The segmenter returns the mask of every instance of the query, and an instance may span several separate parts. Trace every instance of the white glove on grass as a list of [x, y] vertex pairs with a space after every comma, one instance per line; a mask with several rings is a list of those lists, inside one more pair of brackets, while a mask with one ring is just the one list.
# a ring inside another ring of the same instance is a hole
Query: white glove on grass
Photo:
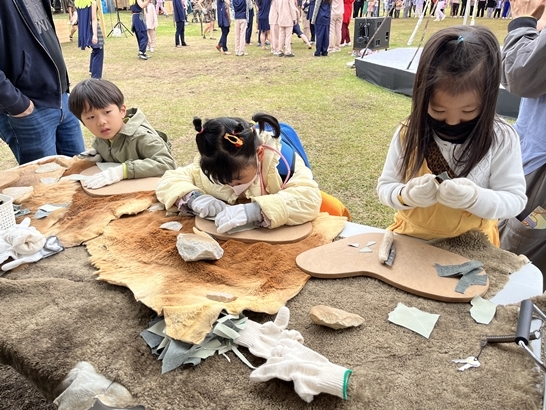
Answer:
[[78, 157], [80, 159], [84, 159], [93, 162], [102, 162], [102, 158], [101, 157], [94, 148], [85, 151], [79, 154]]
[[123, 166], [119, 166], [113, 167], [92, 176], [87, 179], [83, 180], [84, 186], [91, 189], [96, 189], [119, 182], [123, 179]]
[[263, 324], [248, 320], [245, 328], [239, 332], [239, 337], [233, 341], [234, 343], [248, 348], [253, 355], [263, 358], [268, 359], [272, 356], [272, 352], [275, 347], [279, 345], [282, 340], [292, 340], [298, 343], [303, 343], [303, 337], [297, 330], [286, 330], [290, 316], [290, 312], [288, 308], [284, 306], [278, 312], [274, 322], [267, 322]]
[[210, 195], [200, 195], [188, 201], [187, 207], [189, 208], [197, 214], [202, 218], [210, 217], [214, 217], [217, 215], [227, 207], [226, 203]]
[[235, 205], [233, 206], [228, 206], [216, 216], [215, 223], [216, 224], [218, 233], [224, 233], [236, 227], [244, 225], [250, 222], [258, 222], [262, 221], [261, 209], [258, 203], [254, 202], [252, 203]]
[[438, 189], [438, 185], [435, 180], [436, 176], [433, 174], [426, 174], [422, 176], [414, 178], [408, 181], [400, 193], [405, 204], [412, 207], [428, 207], [433, 205], [439, 201], [436, 198]]
[[474, 205], [478, 197], [479, 188], [475, 183], [466, 178], [456, 178], [454, 179], [445, 181], [440, 184], [437, 197], [440, 203], [446, 206], [457, 209], [467, 209]]
[[309, 403], [313, 400], [314, 396], [324, 392], [347, 400], [348, 381], [352, 371], [341, 366], [331, 363], [328, 359], [294, 340], [285, 339], [280, 341], [278, 346], [272, 350], [272, 356], [265, 363], [250, 374], [250, 380], [259, 382], [263, 382], [275, 378], [287, 381], [293, 381], [296, 393], [305, 401]]

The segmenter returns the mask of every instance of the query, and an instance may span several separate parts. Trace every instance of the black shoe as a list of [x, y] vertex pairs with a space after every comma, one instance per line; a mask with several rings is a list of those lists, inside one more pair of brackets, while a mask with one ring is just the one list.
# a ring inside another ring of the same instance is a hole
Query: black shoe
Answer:
[[183, 42], [182, 45], [183, 46], [188, 46], [187, 43]]
[[138, 57], [139, 58], [145, 60], [149, 59], [148, 58], [148, 57], [145, 53], [139, 52]]
[[282, 52], [281, 52], [277, 55], [280, 57], [284, 57], [286, 55]]
[[294, 57], [296, 56], [292, 53], [288, 54], [285, 54], [285, 57]]
[[328, 56], [328, 52], [324, 52], [323, 51], [322, 56]]

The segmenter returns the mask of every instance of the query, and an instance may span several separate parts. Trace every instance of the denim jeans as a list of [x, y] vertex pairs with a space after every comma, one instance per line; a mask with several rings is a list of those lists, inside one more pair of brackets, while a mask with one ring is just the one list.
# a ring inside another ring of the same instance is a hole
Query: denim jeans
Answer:
[[62, 108], [39, 108], [35, 107], [33, 112], [28, 116], [20, 118], [0, 113], [0, 138], [7, 143], [19, 164], [30, 162], [51, 155], [65, 155], [71, 157], [80, 153], [85, 150], [80, 121], [68, 110], [68, 94], [62, 94]]

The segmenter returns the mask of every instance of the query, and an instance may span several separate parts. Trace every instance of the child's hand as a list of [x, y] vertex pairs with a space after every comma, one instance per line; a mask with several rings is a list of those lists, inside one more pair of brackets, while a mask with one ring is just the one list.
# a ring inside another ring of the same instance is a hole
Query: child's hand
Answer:
[[123, 178], [123, 166], [119, 166], [113, 167], [92, 176], [87, 179], [82, 180], [83, 185], [88, 188], [92, 189], [96, 189], [121, 181]]
[[436, 176], [433, 174], [426, 174], [422, 176], [414, 178], [408, 181], [401, 192], [402, 198], [405, 204], [412, 207], [428, 207], [433, 205], [439, 201], [436, 198], [438, 189], [438, 185], [435, 180]]
[[236, 205], [227, 207], [216, 216], [215, 223], [218, 233], [224, 233], [236, 227], [244, 225], [251, 222], [258, 222], [262, 220], [261, 211], [258, 203], [253, 203]]
[[467, 178], [455, 178], [455, 179], [443, 181], [438, 190], [438, 202], [446, 206], [457, 209], [467, 209], [475, 203], [478, 197], [478, 186]]
[[210, 195], [200, 195], [188, 202], [188, 206], [193, 212], [197, 214], [202, 218], [210, 217], [214, 217], [226, 208], [227, 204], [220, 200]]

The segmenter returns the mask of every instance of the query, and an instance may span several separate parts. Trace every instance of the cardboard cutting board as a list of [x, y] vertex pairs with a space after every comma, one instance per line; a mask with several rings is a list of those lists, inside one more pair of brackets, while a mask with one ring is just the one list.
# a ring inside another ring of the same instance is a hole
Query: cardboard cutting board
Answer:
[[227, 240], [234, 239], [246, 243], [265, 242], [274, 244], [291, 243], [299, 241], [309, 236], [312, 231], [312, 223], [310, 222], [301, 225], [291, 226], [283, 226], [273, 229], [263, 228], [259, 228], [231, 234], [225, 233], [218, 233], [214, 221], [196, 217], [195, 220], [195, 227], [207, 233], [220, 240]]
[[[106, 196], [139, 192], [150, 191], [155, 191], [157, 183], [161, 179], [158, 177], [149, 177], [146, 178], [123, 180], [111, 185], [106, 186], [98, 189], [89, 189], [82, 185], [83, 190], [88, 194], [92, 196]], [[94, 175], [102, 171], [96, 166], [94, 166], [81, 171], [81, 174], [87, 176]]]
[[2, 189], [9, 186], [14, 183], [19, 179], [19, 174], [16, 172], [7, 171], [4, 171], [0, 172], [0, 189]]
[[[467, 302], [477, 295], [483, 296], [489, 287], [489, 281], [484, 285], [474, 285], [467, 288], [464, 294], [454, 292], [460, 277], [439, 277], [433, 264], [450, 265], [457, 265], [469, 261], [464, 257], [438, 248], [407, 236], [395, 235], [394, 240], [396, 255], [392, 267], [380, 263], [378, 259], [378, 252], [384, 233], [367, 233], [353, 236], [306, 251], [297, 256], [296, 261], [297, 266], [310, 275], [319, 278], [342, 278], [358, 276], [367, 276], [375, 278], [407, 292], [428, 298], [448, 302]], [[374, 240], [376, 245], [371, 245], [372, 253], [363, 253], [358, 251]], [[349, 246], [358, 243], [358, 247]]]

